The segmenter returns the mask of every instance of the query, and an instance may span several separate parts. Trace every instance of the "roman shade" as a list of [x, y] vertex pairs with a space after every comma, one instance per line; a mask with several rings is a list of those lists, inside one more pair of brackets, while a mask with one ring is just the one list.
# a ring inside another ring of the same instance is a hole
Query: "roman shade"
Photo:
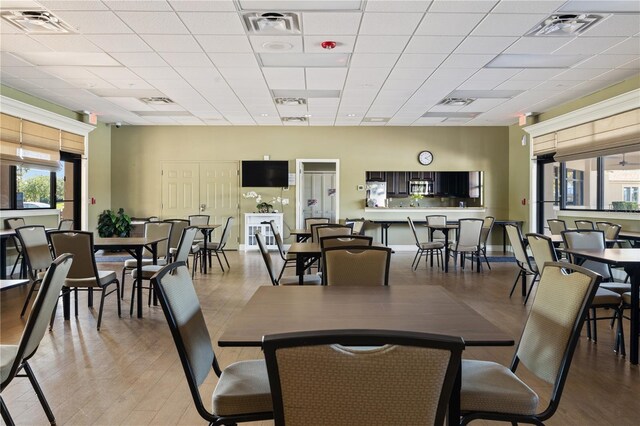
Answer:
[[66, 152], [84, 155], [84, 145], [85, 141], [83, 136], [71, 133], [65, 131], [61, 131], [61, 137], [60, 150]]
[[538, 136], [533, 138], [533, 155], [541, 155], [553, 153], [556, 151], [556, 133], [550, 133], [544, 135]]
[[[640, 150], [640, 109], [631, 110], [555, 132], [556, 144], [554, 159], [560, 162], [636, 151]], [[546, 134], [537, 138], [547, 137]]]

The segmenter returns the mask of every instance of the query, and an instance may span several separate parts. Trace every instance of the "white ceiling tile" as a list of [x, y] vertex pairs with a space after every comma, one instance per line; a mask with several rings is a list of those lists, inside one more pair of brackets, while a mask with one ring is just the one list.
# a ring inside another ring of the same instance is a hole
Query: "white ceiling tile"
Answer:
[[169, 66], [156, 52], [115, 52], [110, 54], [115, 59], [123, 65], [128, 67], [145, 66], [151, 66], [155, 67], [160, 66]]
[[185, 53], [181, 52], [168, 52], [166, 53], [161, 53], [162, 58], [170, 65], [174, 67], [208, 67], [212, 65], [212, 62], [206, 54], [202, 52], [189, 52]]
[[131, 28], [138, 34], [188, 34], [189, 32], [185, 26], [174, 12], [152, 12], [148, 11], [142, 12], [137, 11], [133, 12], [118, 12], [117, 15]]
[[127, 68], [121, 67], [90, 67], [89, 71], [98, 76], [108, 81], [117, 80], [134, 80], [139, 78], [137, 75]]
[[254, 54], [245, 54], [223, 53], [212, 53], [207, 55], [211, 60], [215, 66], [220, 67], [234, 68], [235, 67], [249, 67], [253, 68], [259, 66], [256, 60]]
[[504, 53], [513, 54], [550, 54], [574, 39], [574, 37], [522, 37], [508, 48], [506, 49]]
[[447, 57], [447, 58], [440, 66], [444, 68], [472, 68], [476, 69], [481, 68], [493, 59], [496, 55], [480, 55], [466, 54], [462, 55], [458, 54], [453, 54]]
[[360, 53], [399, 53], [403, 51], [411, 36], [358, 36], [356, 44], [355, 52]]
[[488, 111], [497, 106], [505, 102], [507, 100], [503, 98], [497, 99], [477, 99], [472, 103], [460, 109], [460, 111], [481, 112]]
[[103, 89], [114, 88], [114, 86], [107, 82], [99, 78], [96, 77], [92, 78], [70, 79], [65, 80], [77, 87], [89, 89]]
[[498, 0], [459, 0], [455, 1], [449, 0], [435, 0], [428, 12], [460, 13], [485, 13], [490, 11], [498, 2]]
[[142, 37], [146, 43], [148, 43], [155, 51], [164, 53], [165, 52], [201, 52], [202, 50], [200, 46], [191, 35], [143, 35]]
[[553, 80], [583, 80], [581, 81], [589, 80], [603, 73], [606, 70], [600, 69], [576, 68], [564, 71], [550, 79]]
[[56, 51], [79, 52], [99, 52], [103, 51], [99, 47], [92, 43], [84, 37], [80, 35], [66, 34], [59, 34], [55, 35], [32, 35], [31, 38]]
[[350, 67], [353, 68], [373, 68], [377, 67], [390, 68], [396, 63], [400, 55], [392, 53], [387, 54], [381, 53], [382, 54], [366, 53], [355, 53], [351, 56]]
[[608, 17], [587, 30], [580, 37], [600, 37], [623, 36], [631, 36], [635, 35], [639, 32], [640, 24], [640, 14], [615, 14]]
[[113, 80], [107, 80], [117, 88], [121, 89], [130, 90], [149, 90], [154, 89], [152, 85], [145, 81], [139, 78], [133, 78], [135, 79]]
[[113, 34], [130, 33], [134, 32], [113, 12], [107, 11], [65, 11], [56, 13], [57, 16], [79, 32], [83, 34]]
[[463, 36], [413, 36], [404, 53], [452, 53], [464, 38]]
[[286, 53], [303, 52], [303, 40], [301, 36], [250, 36], [249, 39], [254, 52], [261, 53]]
[[402, 54], [396, 66], [400, 68], [436, 68], [446, 59], [447, 55], [445, 54]]
[[495, 88], [501, 83], [495, 80], [475, 80], [471, 78], [458, 85], [457, 90], [491, 90]]
[[327, 38], [323, 36], [304, 36], [304, 51], [307, 53], [349, 53], [353, 52], [356, 39], [356, 36], [342, 36], [330, 41], [336, 41], [337, 44], [335, 48], [328, 50], [324, 49], [321, 45], [322, 41], [327, 41]]
[[525, 69], [520, 72], [511, 78], [511, 80], [528, 81], [544, 81], [553, 77], [564, 71], [563, 69], [555, 69], [557, 68], [549, 69], [540, 68], [538, 69]]
[[598, 37], [600, 38], [592, 37], [586, 38], [582, 37], [578, 37], [552, 53], [557, 54], [598, 54], [614, 46], [624, 40], [624, 38], [618, 37]]
[[533, 81], [521, 80], [508, 80], [494, 88], [497, 90], [528, 90], [542, 83], [538, 80]]
[[44, 45], [25, 35], [19, 34], [15, 35], [11, 34], [3, 34], [0, 38], [0, 50], [7, 52], [43, 52], [50, 51], [53, 50]]
[[482, 14], [458, 13], [427, 13], [424, 19], [416, 31], [415, 35], [434, 35], [438, 36], [451, 35], [460, 35], [465, 36], [471, 32], [482, 19], [486, 15]]
[[23, 52], [15, 54], [34, 65], [49, 65], [54, 66], [58, 65], [81, 66], [115, 66], [120, 65], [113, 58], [105, 53], [89, 52]]
[[472, 33], [475, 36], [521, 36], [528, 32], [537, 24], [544, 19], [548, 17], [546, 14], [510, 14], [507, 19], [503, 14], [489, 14], [478, 26]]
[[640, 56], [640, 38], [636, 37], [632, 37], [626, 39], [620, 43], [603, 52], [605, 54], [634, 54]]
[[350, 12], [334, 13], [312, 12], [304, 12], [302, 15], [302, 27], [305, 35], [318, 35], [334, 37], [344, 35], [354, 35], [358, 34], [362, 13]]
[[390, 78], [386, 80], [383, 86], [382, 85], [383, 90], [405, 90], [413, 92], [419, 88], [428, 77], [427, 74], [423, 79], [419, 80], [410, 80], [392, 79]]
[[96, 75], [92, 73], [88, 70], [83, 68], [70, 66], [44, 66], [42, 67], [34, 68], [34, 70], [40, 70], [47, 73], [54, 75], [61, 78], [68, 79], [80, 79], [85, 78], [87, 79], [96, 78]]
[[[107, 10], [107, 7], [100, 1], [72, 0], [39, 0], [38, 3], [47, 9], [52, 11], [63, 10], [73, 10], [77, 11], [86, 10]], [[20, 0], [22, 4], [26, 2]]]
[[177, 11], [235, 11], [236, 9], [233, 0], [218, 0], [214, 1], [192, 0], [168, 0], [172, 8]]
[[21, 59], [10, 53], [6, 52], [0, 52], [0, 64], [2, 68], [18, 66], [25, 67], [30, 65], [29, 63]]
[[149, 105], [141, 101], [140, 99], [132, 97], [105, 97], [103, 98], [113, 103], [131, 111], [153, 111], [154, 109]]
[[253, 80], [258, 79], [262, 80], [263, 76], [260, 68], [256, 67], [252, 68], [218, 68], [223, 77], [229, 81], [234, 80]]
[[174, 79], [183, 79], [180, 75], [170, 67], [135, 67], [129, 69], [140, 77], [148, 81], [151, 80]]
[[636, 59], [631, 61], [620, 66], [620, 68], [627, 69], [629, 69], [640, 70], [640, 58], [638, 58]]
[[431, 0], [369, 0], [366, 4], [366, 12], [425, 12], [433, 2]]
[[233, 12], [223, 12], [219, 13], [207, 12], [184, 12], [179, 14], [180, 18], [192, 34], [211, 34], [234, 35], [245, 35], [245, 30], [243, 24], [237, 13]]
[[470, 68], [439, 68], [430, 75], [429, 80], [439, 80], [455, 82], [461, 82], [465, 80], [475, 73], [477, 70]]
[[247, 37], [245, 36], [225, 36], [203, 35], [199, 35], [195, 37], [201, 45], [204, 51], [208, 53], [247, 53], [252, 52], [251, 45]]
[[464, 41], [459, 45], [455, 51], [456, 54], [497, 54], [502, 52], [519, 38], [515, 37], [509, 37], [495, 36], [489, 37], [475, 36], [471, 36], [464, 39]]
[[264, 68], [263, 70], [264, 78], [271, 89], [306, 89], [304, 68]]
[[521, 0], [502, 0], [492, 11], [492, 13], [511, 14], [516, 13], [520, 14], [527, 13], [544, 13], [548, 14], [554, 11], [563, 4], [567, 0], [545, 0], [541, 1]]
[[111, 10], [118, 11], [171, 11], [172, 9], [166, 1], [162, 0], [137, 0], [133, 1], [129, 0], [102, 0]]
[[151, 52], [152, 50], [147, 43], [138, 36], [133, 34], [123, 34], [119, 35], [91, 35], [87, 37], [90, 41], [98, 46], [102, 49], [107, 52]]
[[559, 93], [583, 82], [582, 80], [577, 81], [573, 80], [549, 80], [542, 83], [536, 87], [536, 91], [552, 91], [556, 93]]
[[612, 70], [599, 75], [593, 78], [593, 80], [600, 81], [600, 80], [605, 81], [621, 81], [631, 77], [637, 75], [639, 69], [629, 69], [617, 68], [619, 69]]
[[22, 30], [17, 28], [16, 26], [10, 24], [6, 21], [4, 20], [0, 20], [0, 34], [23, 34]]
[[307, 89], [312, 90], [339, 89], [343, 88], [347, 73], [347, 69], [323, 68], [305, 68]]
[[409, 35], [413, 34], [418, 24], [422, 18], [423, 14], [419, 13], [365, 13], [360, 27], [360, 34], [365, 35]]
[[611, 69], [619, 66], [624, 64], [637, 58], [637, 55], [606, 55], [598, 55], [584, 61], [577, 65], [580, 68], [590, 68]]
[[367, 69], [363, 68], [350, 70], [347, 79], [347, 85], [351, 90], [355, 89], [376, 90], [384, 83], [389, 74], [390, 69], [376, 68]]
[[496, 68], [492, 69], [481, 69], [471, 77], [475, 80], [486, 80], [503, 81], [509, 79], [523, 70], [514, 68], [508, 69], [503, 69]]

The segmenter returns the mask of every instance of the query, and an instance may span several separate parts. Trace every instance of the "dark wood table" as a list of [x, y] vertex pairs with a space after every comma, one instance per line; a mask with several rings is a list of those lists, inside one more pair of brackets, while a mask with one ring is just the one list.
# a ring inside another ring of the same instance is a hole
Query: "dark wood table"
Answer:
[[296, 242], [304, 242], [308, 240], [311, 236], [311, 231], [307, 229], [295, 229], [291, 231], [290, 230], [290, 235], [292, 235], [296, 236]]
[[[467, 346], [512, 346], [515, 340], [464, 303], [457, 301], [444, 287], [417, 285], [413, 286], [338, 287], [326, 286], [265, 286], [259, 288], [241, 311], [232, 318], [218, 340], [219, 346], [261, 346], [262, 336], [277, 333], [318, 330], [349, 329], [377, 329], [409, 331], [462, 336]], [[460, 374], [449, 405], [449, 424], [459, 424], [459, 405]]]
[[631, 284], [631, 308], [630, 331], [629, 335], [630, 343], [630, 362], [635, 365], [638, 364], [639, 353], [640, 313], [639, 305], [640, 303], [640, 248], [608, 248], [603, 250], [599, 249], [559, 249], [559, 251], [570, 254], [580, 259], [584, 259], [607, 263], [613, 266], [619, 266], [624, 268], [625, 272], [629, 275]]
[[[94, 250], [112, 250], [121, 249], [126, 251], [134, 257], [137, 261], [137, 277], [142, 278], [142, 269], [143, 249], [146, 247], [153, 255], [153, 264], [157, 264], [157, 258], [156, 256], [158, 243], [167, 239], [166, 237], [158, 238], [132, 237], [125, 238], [94, 238]], [[142, 286], [138, 284], [137, 291], [137, 317], [142, 319]], [[65, 319], [69, 319], [69, 306], [70, 298], [68, 292], [63, 299], [63, 303]]]
[[640, 247], [640, 232], [636, 231], [627, 231], [621, 230], [618, 236], [619, 239], [624, 240], [629, 240], [634, 247]]
[[0, 291], [4, 291], [9, 289], [12, 288], [21, 286], [29, 283], [31, 281], [28, 279], [0, 279]]
[[211, 237], [211, 234], [215, 229], [220, 227], [222, 225], [216, 224], [204, 224], [200, 225], [191, 225], [197, 228], [201, 231], [204, 237], [204, 256], [202, 257], [202, 261], [203, 273], [207, 275], [207, 256], [207, 244]]
[[[445, 236], [445, 241], [444, 246], [445, 255], [443, 260], [445, 273], [448, 272], [449, 254], [449, 232], [452, 230], [457, 230], [459, 226], [458, 224], [434, 225], [425, 224], [426, 227], [429, 228], [430, 237], [430, 241], [433, 241], [433, 233], [437, 230], [443, 231], [443, 233]], [[480, 270], [480, 261], [478, 258], [478, 273]]]

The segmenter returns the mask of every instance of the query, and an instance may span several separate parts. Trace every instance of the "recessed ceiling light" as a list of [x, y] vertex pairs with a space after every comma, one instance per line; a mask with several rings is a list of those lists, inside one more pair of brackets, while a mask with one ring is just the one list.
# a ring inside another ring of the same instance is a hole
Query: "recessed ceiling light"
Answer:
[[141, 101], [150, 105], [165, 105], [174, 104], [175, 102], [169, 98], [167, 97], [146, 97], [144, 98], [140, 98]]
[[450, 97], [442, 100], [439, 104], [440, 105], [455, 106], [465, 106], [471, 104], [476, 99], [472, 98], [460, 98]]
[[557, 14], [549, 17], [544, 20], [526, 34], [528, 36], [574, 36], [583, 32], [600, 20], [603, 17], [599, 15], [579, 14]]
[[293, 44], [287, 42], [277, 41], [269, 41], [262, 44], [262, 47], [266, 49], [278, 51], [289, 50], [293, 48]]
[[303, 114], [305, 115], [303, 116], [308, 118], [312, 116], [311, 114]]
[[274, 100], [276, 104], [281, 105], [293, 106], [302, 105], [306, 105], [306, 99], [302, 98], [293, 98], [275, 97]]
[[282, 117], [282, 121], [287, 122], [306, 122], [307, 120], [307, 118], [303, 116], [299, 117]]
[[347, 114], [347, 117], [354, 117], [357, 115], [355, 114]]
[[588, 57], [587, 55], [563, 55], [541, 54], [500, 54], [485, 66], [485, 68], [568, 68], [580, 62]]
[[259, 115], [262, 117], [267, 117], [270, 115], [268, 114], [264, 113]]

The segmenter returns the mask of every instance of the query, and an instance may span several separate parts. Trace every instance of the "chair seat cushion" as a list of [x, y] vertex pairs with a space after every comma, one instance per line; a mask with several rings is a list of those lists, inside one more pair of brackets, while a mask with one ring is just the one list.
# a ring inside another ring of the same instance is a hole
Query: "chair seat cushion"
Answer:
[[200, 246], [197, 244], [193, 244], [191, 248], [191, 254], [194, 254], [199, 252], [200, 250]]
[[[321, 276], [317, 275], [303, 275], [303, 285], [321, 285], [322, 281]], [[299, 280], [298, 276], [289, 276], [287, 277], [282, 277], [278, 284], [281, 285], [299, 285]]]
[[212, 396], [213, 413], [219, 416], [228, 416], [242, 414], [272, 412], [272, 400], [266, 366], [264, 360], [252, 360], [250, 361], [241, 361], [230, 365], [222, 372]]
[[[163, 265], [147, 265], [142, 267], [142, 275], [143, 279], [149, 279], [156, 273], [164, 267]], [[137, 269], [132, 270], [132, 276], [134, 279], [137, 278]]]
[[296, 260], [297, 257], [296, 254], [286, 253], [285, 258], [285, 260]]
[[[133, 269], [137, 268], [137, 263], [136, 259], [129, 259], [125, 261], [125, 266], [124, 264], [125, 269]], [[153, 259], [144, 258], [143, 260], [142, 258], [142, 263], [143, 267], [149, 265], [153, 265]], [[166, 259], [157, 259], [157, 264], [160, 265], [166, 265]]]
[[536, 414], [539, 399], [536, 393], [523, 382], [512, 372], [504, 366], [492, 362], [472, 360], [463, 360], [462, 365], [461, 408], [462, 412], [490, 412], [511, 413], [527, 415]]
[[450, 248], [452, 250], [460, 252], [474, 252], [478, 250], [478, 246], [474, 246], [470, 245], [469, 246], [463, 245], [457, 245], [456, 247], [456, 243], [451, 243]]
[[75, 279], [71, 278], [66, 278], [64, 286], [69, 287], [103, 287], [117, 279], [116, 271], [98, 271], [99, 278], [99, 282], [96, 282], [96, 279], [92, 277], [88, 278]]
[[631, 292], [627, 292], [622, 295], [622, 298], [625, 304], [630, 306], [631, 304]]
[[[219, 245], [219, 243], [217, 242], [208, 242], [207, 245], [207, 250], [214, 250], [218, 249]], [[198, 244], [198, 245], [200, 249], [204, 249], [204, 242]]]
[[440, 249], [444, 248], [444, 244], [441, 242], [423, 242], [421, 243], [420, 244], [420, 248], [424, 250], [435, 249]]
[[591, 304], [595, 306], [602, 305], [616, 305], [620, 304], [622, 300], [621, 296], [617, 293], [603, 288], [598, 288]]
[[606, 289], [614, 292], [620, 294], [631, 291], [631, 286], [629, 283], [611, 282], [603, 282], [600, 284], [600, 288]]
[[18, 345], [0, 345], [0, 383], [4, 384], [8, 378], [18, 350]]

